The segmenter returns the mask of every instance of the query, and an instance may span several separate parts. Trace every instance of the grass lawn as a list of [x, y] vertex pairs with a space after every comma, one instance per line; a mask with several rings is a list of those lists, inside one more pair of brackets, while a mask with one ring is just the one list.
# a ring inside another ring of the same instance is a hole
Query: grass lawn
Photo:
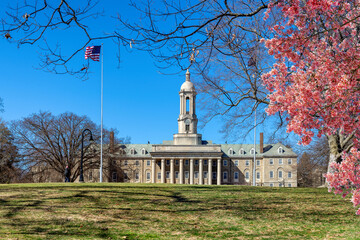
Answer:
[[350, 202], [323, 189], [250, 187], [244, 186], [213, 186], [149, 184], [113, 184], [107, 183], [99, 184], [59, 183], [57, 184], [34, 184], [0, 185], [0, 239], [152, 239], [307, 239], [360, 239], [360, 216], [355, 216], [355, 209]]

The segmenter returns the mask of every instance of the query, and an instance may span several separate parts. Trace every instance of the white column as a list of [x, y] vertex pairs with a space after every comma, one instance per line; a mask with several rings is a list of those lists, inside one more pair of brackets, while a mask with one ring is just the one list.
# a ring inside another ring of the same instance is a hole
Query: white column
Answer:
[[208, 185], [212, 185], [212, 159], [208, 159]]
[[180, 159], [180, 168], [179, 166], [180, 170], [180, 174], [179, 172], [180, 176], [180, 184], [184, 184], [184, 160], [182, 159]]
[[220, 157], [217, 161], [217, 185], [221, 185], [221, 159]]
[[193, 159], [190, 159], [190, 184], [194, 184], [194, 163]]
[[174, 159], [171, 159], [170, 162], [170, 183], [172, 183], [173, 185], [174, 181]]
[[161, 159], [161, 183], [165, 183], [165, 159]]
[[199, 185], [202, 185], [203, 183], [203, 160], [201, 159], [199, 159]]
[[152, 176], [152, 183], [155, 183], [156, 182], [155, 178], [156, 180], [156, 175], [155, 171], [156, 167], [155, 169], [156, 164], [156, 160], [154, 159], [152, 159], [152, 174], [151, 172]]

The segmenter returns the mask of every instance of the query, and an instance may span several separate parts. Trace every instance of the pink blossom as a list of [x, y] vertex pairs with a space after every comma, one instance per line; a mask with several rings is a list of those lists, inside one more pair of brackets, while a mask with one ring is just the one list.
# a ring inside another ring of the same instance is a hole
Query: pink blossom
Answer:
[[[278, 24], [272, 28], [273, 38], [264, 41], [269, 53], [275, 58], [276, 62], [268, 73], [263, 74], [262, 79], [270, 93], [268, 96], [270, 103], [266, 112], [271, 115], [279, 112], [287, 117], [288, 125], [288, 130], [300, 135], [302, 144], [310, 144], [315, 132], [320, 136], [324, 134], [332, 134], [341, 129], [344, 134], [355, 133], [355, 139], [360, 138], [360, 80], [360, 36], [359, 31], [356, 26], [360, 26], [360, 2], [355, 0], [280, 0], [272, 3], [267, 12], [268, 14], [274, 9], [282, 14], [285, 20], [283, 25]], [[335, 193], [344, 196], [351, 193], [354, 206], [360, 207], [360, 179], [360, 153], [354, 149], [360, 149], [359, 141], [355, 140], [353, 150], [349, 153], [344, 155], [341, 164], [333, 164], [334, 173], [325, 175], [330, 185], [330, 189]]]

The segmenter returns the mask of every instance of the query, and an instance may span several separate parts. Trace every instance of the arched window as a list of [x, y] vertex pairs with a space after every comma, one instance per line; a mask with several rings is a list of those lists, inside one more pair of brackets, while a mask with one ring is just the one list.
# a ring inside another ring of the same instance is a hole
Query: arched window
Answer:
[[229, 156], [230, 155], [233, 155], [233, 149], [231, 147], [228, 151]]
[[253, 155], [255, 154], [255, 151], [253, 147], [250, 151], [250, 154]]
[[188, 132], [190, 131], [190, 126], [191, 120], [190, 119], [186, 119], [185, 122], [185, 131]]
[[146, 153], [146, 151], [144, 147], [141, 151], [142, 151], [142, 155], [145, 155]]
[[284, 152], [282, 147], [279, 147], [278, 149], [278, 153], [281, 154]]
[[133, 155], [135, 154], [135, 149], [131, 148], [130, 150], [130, 154]]
[[239, 152], [239, 155], [244, 155], [245, 153], [244, 149], [242, 147]]
[[190, 110], [190, 101], [188, 96], [186, 99], [186, 113], [188, 114]]

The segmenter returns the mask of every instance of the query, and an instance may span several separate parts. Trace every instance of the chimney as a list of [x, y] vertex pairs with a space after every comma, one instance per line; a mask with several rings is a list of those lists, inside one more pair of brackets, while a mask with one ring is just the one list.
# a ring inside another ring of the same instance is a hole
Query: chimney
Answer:
[[109, 145], [110, 149], [110, 153], [114, 153], [114, 133], [112, 130], [110, 133], [110, 147]]
[[260, 153], [263, 153], [264, 144], [263, 139], [263, 132], [261, 132], [260, 135]]

